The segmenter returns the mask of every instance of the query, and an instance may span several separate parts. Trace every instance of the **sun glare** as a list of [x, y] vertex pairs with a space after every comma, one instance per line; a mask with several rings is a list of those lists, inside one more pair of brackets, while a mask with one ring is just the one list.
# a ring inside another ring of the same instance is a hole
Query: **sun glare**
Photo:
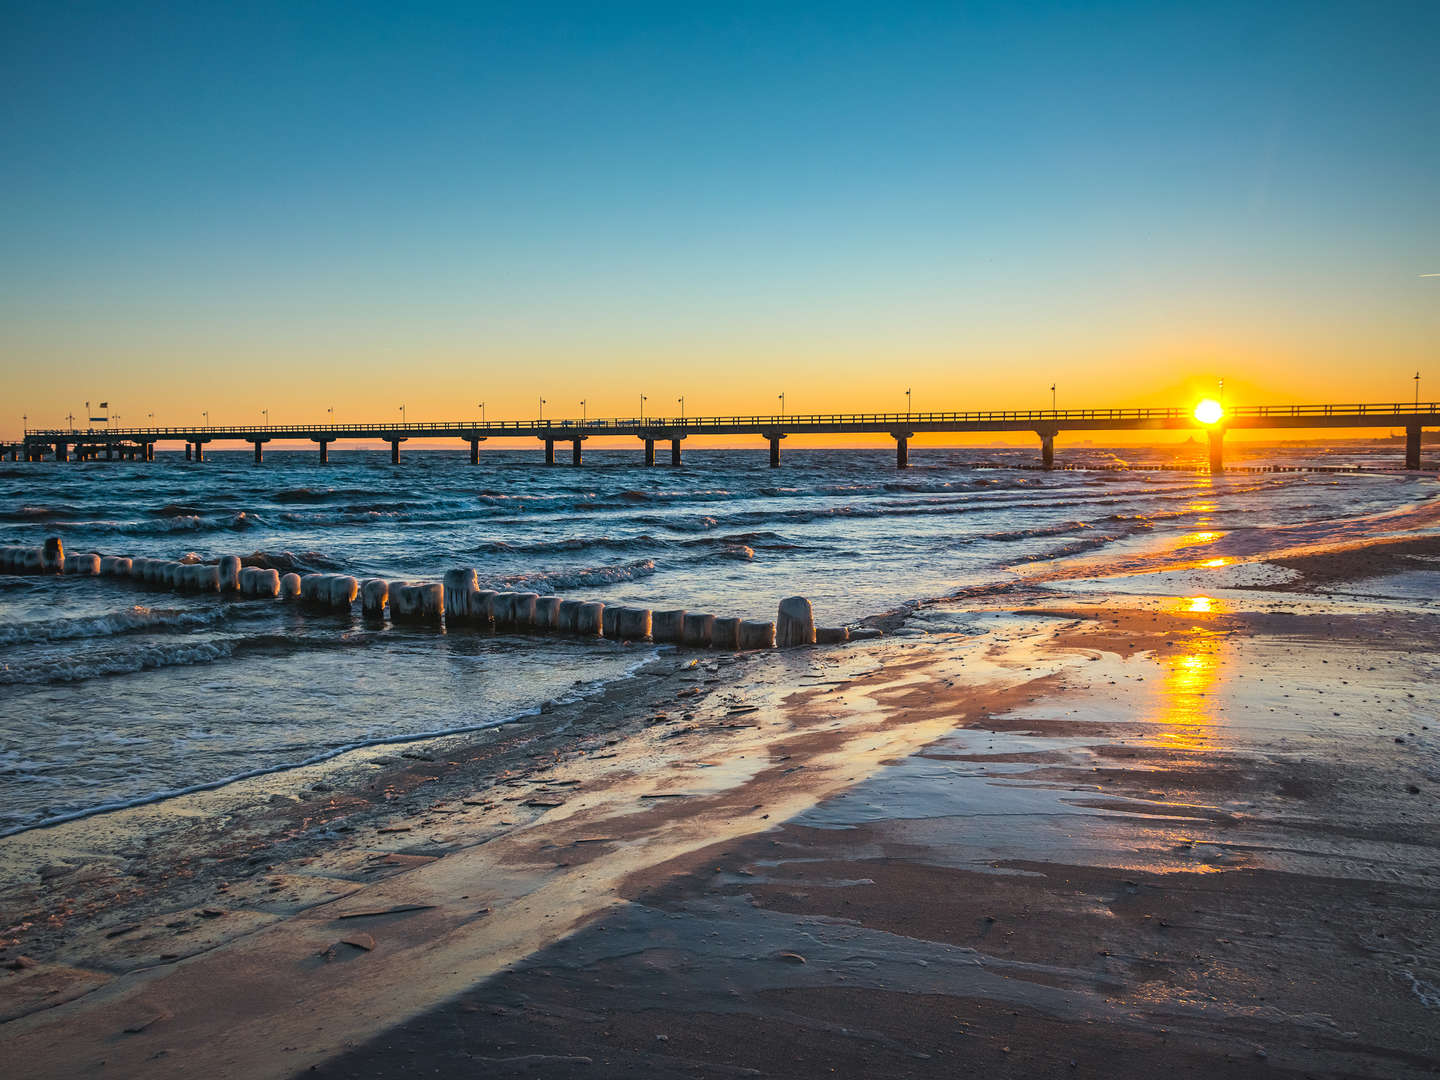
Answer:
[[1217, 422], [1224, 416], [1224, 409], [1220, 403], [1212, 399], [1204, 399], [1195, 406], [1194, 413], [1195, 418], [1204, 424], [1212, 424]]

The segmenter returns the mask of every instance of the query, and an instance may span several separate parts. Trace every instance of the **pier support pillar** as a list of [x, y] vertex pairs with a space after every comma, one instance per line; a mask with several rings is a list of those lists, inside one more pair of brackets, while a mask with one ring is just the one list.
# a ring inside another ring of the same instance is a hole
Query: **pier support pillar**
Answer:
[[671, 438], [671, 458], [670, 463], [672, 467], [679, 467], [682, 463], [681, 438]]
[[202, 462], [205, 460], [204, 455], [204, 443], [197, 441], [194, 445], [194, 460], [197, 462]]
[[390, 441], [391, 449], [391, 464], [400, 464], [400, 444], [401, 440], [395, 439]]
[[908, 455], [908, 437], [902, 436], [896, 437], [896, 465], [897, 469], [903, 469], [908, 468], [909, 464]]
[[68, 461], [68, 447], [66, 443], [58, 441], [55, 445], [55, 460], [59, 462]]
[[554, 439], [544, 439], [545, 455], [545, 464], [552, 467], [555, 463]]
[[253, 442], [254, 450], [254, 463], [259, 464], [263, 463], [263, 441], [257, 440]]
[[1054, 469], [1055, 445], [1055, 435], [1051, 433], [1041, 433], [1042, 466], [1046, 471]]
[[110, 461], [114, 459], [114, 449], [112, 444], [107, 443], [105, 449], [105, 460]]
[[328, 464], [328, 454], [329, 440], [319, 440], [318, 444], [319, 462], [322, 464]]
[[469, 442], [469, 463], [473, 465], [478, 464], [478, 457], [479, 439], [471, 439]]
[[1406, 433], [1405, 468], [1409, 470], [1418, 470], [1421, 466], [1420, 460], [1421, 450], [1421, 427], [1417, 425], [1407, 426]]
[[582, 463], [582, 441], [578, 438], [572, 439], [572, 466], [580, 466]]
[[193, 458], [193, 450], [195, 445], [188, 441], [185, 444], [185, 457], [187, 461], [191, 461]]
[[772, 468], [778, 468], [780, 464], [780, 440], [786, 436], [781, 433], [771, 433], [766, 436], [769, 443], [769, 466]]
[[1224, 472], [1223, 449], [1224, 430], [1220, 428], [1212, 428], [1207, 433], [1208, 438], [1210, 470], [1212, 474], [1220, 474]]
[[148, 462], [154, 462], [154, 443], [144, 443], [144, 460]]
[[654, 439], [647, 437], [644, 441], [644, 462], [646, 466], [653, 466], [655, 463]]

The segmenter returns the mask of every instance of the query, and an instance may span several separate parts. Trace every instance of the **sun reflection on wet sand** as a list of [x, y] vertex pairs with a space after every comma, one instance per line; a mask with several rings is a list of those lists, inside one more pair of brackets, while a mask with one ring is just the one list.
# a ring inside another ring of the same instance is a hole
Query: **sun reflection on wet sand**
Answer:
[[1227, 533], [1220, 531], [1193, 531], [1176, 539], [1174, 545], [1175, 549], [1212, 543], [1224, 537]]
[[[1161, 690], [1160, 715], [1155, 718], [1162, 727], [1161, 739], [1174, 748], [1193, 751], [1211, 749], [1214, 745], [1213, 689], [1219, 678], [1223, 634], [1210, 626], [1198, 623], [1177, 634], [1174, 640], [1176, 651], [1163, 659], [1164, 669]], [[1210, 616], [1223, 613], [1223, 602], [1207, 596], [1178, 598], [1172, 607], [1177, 613]]]

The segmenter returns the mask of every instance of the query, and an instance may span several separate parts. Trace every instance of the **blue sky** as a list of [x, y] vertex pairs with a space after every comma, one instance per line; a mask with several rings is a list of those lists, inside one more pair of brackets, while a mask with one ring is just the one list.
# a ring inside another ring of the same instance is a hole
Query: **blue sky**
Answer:
[[[244, 364], [259, 376], [295, 378], [300, 399], [343, 363], [391, 394], [395, 362], [444, 389], [475, 374], [519, 410], [543, 372], [566, 386], [601, 365], [621, 396], [685, 367], [687, 384], [720, 405], [779, 373], [832, 387], [838, 408], [871, 392], [877, 364], [903, 364], [936, 404], [1007, 404], [1005, 374], [1043, 382], [1054, 371], [1099, 403], [1114, 385], [1106, 365], [1154, 365], [1137, 396], [1164, 395], [1191, 369], [1246, 364], [1256, 396], [1288, 398], [1300, 371], [1333, 383], [1333, 393], [1374, 398], [1353, 368], [1359, 356], [1406, 368], [1440, 351], [1439, 262], [1440, 3], [1242, 4], [657, 5], [261, 4], [247, 5], [7, 5], [0, 67], [5, 196], [0, 202], [0, 344], [7, 365], [65, 365], [89, 385], [123, 363], [145, 394], [185, 400], [188, 363]], [[22, 383], [37, 409], [59, 408], [58, 390]]]

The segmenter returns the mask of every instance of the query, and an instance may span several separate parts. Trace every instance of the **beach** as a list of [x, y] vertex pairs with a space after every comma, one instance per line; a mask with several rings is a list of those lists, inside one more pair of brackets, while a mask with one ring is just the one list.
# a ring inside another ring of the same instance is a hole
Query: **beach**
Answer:
[[25, 1075], [395, 1076], [480, 1070], [498, 1076], [1154, 1075], [1422, 1076], [1437, 1067], [1437, 781], [1434, 538], [1347, 535], [1341, 544], [1220, 560], [1158, 556], [1149, 570], [1088, 578], [1068, 562], [890, 612], [878, 641], [738, 656], [662, 651], [601, 691], [480, 731], [353, 750], [308, 766], [13, 835], [0, 842], [5, 933], [0, 1044]]

